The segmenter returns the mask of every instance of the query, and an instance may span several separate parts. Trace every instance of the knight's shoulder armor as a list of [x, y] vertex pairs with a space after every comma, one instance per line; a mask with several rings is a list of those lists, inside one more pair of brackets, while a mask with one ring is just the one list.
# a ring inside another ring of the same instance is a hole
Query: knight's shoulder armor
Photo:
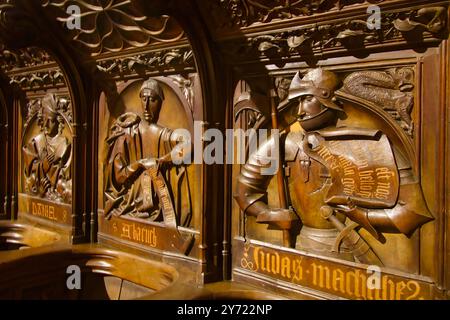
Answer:
[[285, 158], [284, 158], [286, 162], [291, 162], [295, 161], [300, 153], [303, 153], [303, 148], [302, 144], [305, 137], [304, 133], [300, 132], [291, 132], [287, 134], [285, 142]]

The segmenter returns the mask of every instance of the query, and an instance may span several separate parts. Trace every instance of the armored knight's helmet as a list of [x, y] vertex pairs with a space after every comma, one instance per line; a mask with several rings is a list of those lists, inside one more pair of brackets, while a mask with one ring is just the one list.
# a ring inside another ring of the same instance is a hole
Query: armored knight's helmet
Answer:
[[341, 82], [337, 76], [333, 72], [325, 70], [321, 68], [316, 68], [309, 72], [301, 80], [299, 72], [296, 74], [291, 83], [289, 90], [289, 95], [288, 100], [291, 101], [305, 95], [314, 95], [325, 107], [343, 112], [343, 109], [336, 104], [334, 100], [334, 92], [340, 88]]

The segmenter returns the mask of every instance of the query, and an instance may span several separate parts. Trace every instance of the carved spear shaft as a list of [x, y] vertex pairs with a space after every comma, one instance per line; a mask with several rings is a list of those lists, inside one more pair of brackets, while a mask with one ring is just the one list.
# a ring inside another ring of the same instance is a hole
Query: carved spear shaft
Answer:
[[[278, 163], [277, 181], [278, 185], [278, 193], [279, 197], [280, 207], [284, 209], [288, 209], [285, 186], [284, 182], [283, 165], [281, 152], [281, 148], [279, 147], [277, 156], [279, 160]], [[275, 98], [276, 94], [272, 89], [271, 92], [271, 111], [272, 129], [278, 130], [279, 129], [278, 125], [277, 110], [275, 102]], [[283, 245], [287, 247], [295, 247], [291, 240], [290, 230], [283, 230]], [[278, 141], [278, 145], [280, 146], [281, 141]], [[278, 135], [278, 139], [280, 139], [280, 135]]]

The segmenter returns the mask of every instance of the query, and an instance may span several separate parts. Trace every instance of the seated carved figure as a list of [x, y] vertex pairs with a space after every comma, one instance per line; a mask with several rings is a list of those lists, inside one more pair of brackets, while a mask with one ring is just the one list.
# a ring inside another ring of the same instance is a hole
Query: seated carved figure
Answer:
[[[274, 138], [269, 139], [250, 156], [239, 177], [235, 197], [241, 209], [248, 215], [256, 217], [256, 222], [272, 225], [284, 230], [290, 230], [299, 219], [302, 225], [296, 247], [311, 252], [352, 260], [356, 257], [358, 261], [369, 263], [380, 263], [358, 234], [343, 223], [348, 218], [353, 221], [353, 227], [363, 227], [373, 236], [380, 241], [384, 241], [383, 233], [402, 233], [409, 236], [423, 224], [433, 219], [426, 205], [420, 185], [407, 162], [394, 152], [386, 135], [380, 131], [361, 128], [336, 127], [339, 114], [345, 112], [335, 98], [334, 91], [340, 88], [340, 81], [334, 73], [318, 68], [308, 73], [301, 80], [298, 73], [294, 78], [290, 87], [287, 105], [296, 110], [296, 117], [303, 130], [302, 132], [291, 132], [281, 137], [284, 144], [284, 160], [289, 167], [288, 186], [292, 201], [290, 209], [270, 207], [267, 203], [267, 189], [272, 176], [261, 175], [261, 169], [268, 167]], [[338, 243], [339, 254], [334, 253], [337, 239], [343, 239], [341, 247]]]
[[64, 120], [58, 108], [58, 100], [54, 94], [49, 94], [42, 99], [42, 106], [38, 114], [38, 120], [41, 126], [41, 132], [31, 139], [23, 148], [23, 156], [25, 167], [25, 188], [27, 193], [47, 198], [51, 200], [71, 203], [71, 180], [70, 176], [71, 150], [71, 144], [68, 139], [62, 133], [64, 126]]
[[112, 126], [110, 135], [107, 141], [108, 147], [105, 194], [105, 214], [108, 219], [113, 215], [119, 216], [124, 215], [155, 221], [162, 221], [163, 215], [157, 188], [160, 188], [155, 181], [155, 174], [161, 172], [163, 165], [171, 162], [171, 150], [183, 139], [171, 130], [157, 124], [165, 94], [156, 80], [150, 79], [143, 83], [140, 92], [140, 96], [144, 119], [144, 122], [139, 115], [129, 112], [120, 116]]

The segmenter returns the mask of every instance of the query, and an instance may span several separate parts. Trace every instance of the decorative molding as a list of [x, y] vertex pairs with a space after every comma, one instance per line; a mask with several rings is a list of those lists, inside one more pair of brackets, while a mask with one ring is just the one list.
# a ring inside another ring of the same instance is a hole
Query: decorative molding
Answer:
[[152, 18], [144, 16], [132, 5], [132, 1], [128, 0], [117, 1], [113, 0], [98, 1], [94, 0], [75, 1], [73, 0], [42, 0], [42, 6], [50, 12], [56, 12], [56, 19], [64, 24], [64, 28], [66, 28], [66, 23], [72, 18], [66, 13], [66, 9], [71, 5], [76, 5], [80, 7], [81, 11], [81, 29], [68, 31], [71, 35], [72, 39], [80, 44], [94, 56], [108, 52], [119, 52], [125, 49], [136, 47], [143, 47], [151, 44], [173, 42], [183, 39], [186, 36], [184, 32], [174, 19], [168, 16], [162, 16], [158, 18]]
[[55, 64], [55, 62], [46, 51], [40, 48], [34, 47], [30, 47], [25, 49], [15, 50], [10, 50], [6, 49], [0, 50], [0, 69], [7, 74], [12, 72], [19, 71], [25, 68], [37, 67], [42, 68], [48, 67], [50, 65]]
[[22, 74], [10, 75], [10, 83], [14, 85], [18, 85], [22, 89], [26, 91], [36, 90], [43, 89], [48, 89], [66, 86], [65, 79], [63, 74], [59, 68], [54, 68], [47, 70], [34, 72], [30, 72]]
[[370, 30], [365, 19], [352, 18], [351, 20], [302, 26], [297, 29], [270, 34], [249, 36], [245, 42], [235, 40], [223, 42], [222, 47], [223, 51], [238, 63], [259, 60], [266, 58], [286, 58], [299, 57], [306, 60], [310, 58], [317, 58], [326, 53], [342, 50], [352, 51], [364, 49], [379, 45], [394, 44], [416, 44], [431, 40], [441, 41], [447, 34], [447, 11], [445, 7], [430, 7], [399, 12], [383, 12], [382, 17], [381, 29]]
[[376, 4], [387, 1], [385, 0], [298, 0], [217, 0], [220, 6], [228, 11], [231, 19], [225, 27], [232, 25], [237, 25], [241, 27], [246, 27], [256, 23], [266, 23], [275, 20], [281, 20], [304, 16], [309, 16], [320, 13], [339, 10], [351, 5], [358, 4]]
[[196, 72], [195, 61], [192, 49], [188, 47], [181, 48], [141, 53], [132, 56], [115, 58], [98, 61], [97, 66], [98, 70], [108, 74], [114, 78], [125, 78], [148, 75], [156, 72], [160, 74], [178, 72], [186, 72], [184, 73]]

